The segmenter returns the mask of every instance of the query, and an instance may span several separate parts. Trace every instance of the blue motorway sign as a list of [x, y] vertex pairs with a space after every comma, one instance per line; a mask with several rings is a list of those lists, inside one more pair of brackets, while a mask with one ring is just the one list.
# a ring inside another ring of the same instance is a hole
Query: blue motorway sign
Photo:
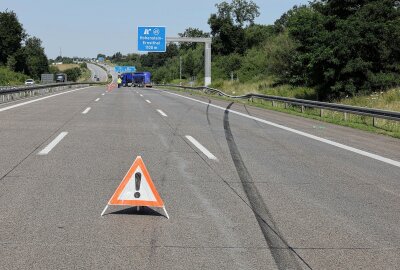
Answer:
[[115, 72], [120, 73], [131, 73], [136, 72], [136, 67], [134, 66], [115, 66], [114, 68]]
[[165, 52], [166, 50], [166, 27], [154, 26], [139, 26], [138, 29], [138, 51], [149, 52]]

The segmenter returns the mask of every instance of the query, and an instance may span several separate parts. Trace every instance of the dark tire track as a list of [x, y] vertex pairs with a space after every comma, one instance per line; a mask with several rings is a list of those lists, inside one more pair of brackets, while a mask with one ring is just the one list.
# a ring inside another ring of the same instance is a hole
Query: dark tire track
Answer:
[[236, 144], [230, 127], [229, 118], [229, 110], [233, 103], [233, 102], [229, 104], [224, 113], [224, 126], [226, 141], [227, 141], [231, 156], [240, 179], [251, 208], [255, 216], [270, 250], [273, 258], [279, 270], [280, 269], [303, 269], [299, 263], [300, 259], [310, 270], [311, 268], [296, 252], [292, 247], [290, 247], [279, 231], [270, 213], [253, 181], [252, 177], [248, 171], [246, 166], [243, 161], [239, 150]]

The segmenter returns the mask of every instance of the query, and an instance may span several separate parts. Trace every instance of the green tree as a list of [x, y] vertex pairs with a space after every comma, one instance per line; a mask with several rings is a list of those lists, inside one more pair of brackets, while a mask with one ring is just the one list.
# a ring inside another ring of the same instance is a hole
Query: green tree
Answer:
[[12, 11], [5, 10], [4, 12], [0, 12], [0, 64], [6, 64], [9, 57], [17, 52], [21, 47], [22, 42], [25, 38], [26, 34], [21, 23], [19, 22], [16, 14]]
[[122, 53], [120, 52], [115, 53], [112, 57], [111, 55], [111, 60], [116, 61], [120, 61], [123, 57]]
[[[183, 33], [181, 33], [177, 34], [181, 37], [192, 37], [190, 38], [199, 37], [210, 37], [210, 34], [203, 31], [197, 28], [188, 27]], [[188, 43], [184, 43], [180, 44], [180, 48], [184, 50], [193, 49], [195, 49], [197, 45], [197, 43], [193, 43], [189, 42]]]
[[264, 44], [267, 40], [267, 39], [271, 38], [276, 35], [274, 26], [270, 25], [269, 25], [252, 24], [246, 28], [244, 33], [246, 42], [247, 49]]
[[39, 79], [42, 73], [45, 73], [49, 71], [48, 64], [48, 60], [45, 54], [44, 49], [41, 44], [42, 44], [41, 40], [36, 37], [31, 37], [26, 40], [24, 48], [24, 52], [26, 57], [26, 69], [27, 67], [26, 73], [35, 79]]
[[208, 23], [210, 26], [213, 39], [213, 51], [218, 54], [225, 55], [232, 53], [236, 53], [243, 54], [247, 47], [245, 36], [244, 27], [246, 24], [253, 25], [255, 18], [260, 15], [258, 6], [252, 1], [249, 2], [245, 0], [233, 0], [232, 3], [223, 2], [216, 5], [218, 11], [210, 16]]
[[260, 16], [259, 8], [253, 1], [239, 0], [233, 0], [231, 4], [231, 12], [233, 12], [234, 18], [236, 23], [241, 27], [242, 27], [247, 23], [251, 24], [250, 25], [254, 24], [254, 21], [256, 17]]
[[301, 63], [302, 68], [296, 71], [293, 76], [302, 77], [308, 85], [316, 86], [320, 97], [324, 99], [333, 99], [362, 92], [367, 93], [374, 90], [385, 89], [400, 84], [400, 49], [397, 45], [400, 41], [400, 15], [399, 2], [390, 0], [345, 0], [341, 1], [335, 0], [316, 1], [309, 7], [296, 10], [287, 20], [286, 25], [290, 35], [299, 45], [297, 49], [298, 55], [297, 62]]

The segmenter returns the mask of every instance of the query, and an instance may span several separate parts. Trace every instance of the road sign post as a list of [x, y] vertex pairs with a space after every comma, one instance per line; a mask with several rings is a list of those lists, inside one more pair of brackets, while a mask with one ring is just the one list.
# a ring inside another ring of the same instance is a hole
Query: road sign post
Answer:
[[147, 52], [165, 52], [166, 50], [166, 27], [158, 26], [139, 26], [138, 29], [138, 51]]
[[167, 42], [176, 42], [180, 43], [183, 42], [187, 42], [204, 43], [205, 45], [205, 54], [204, 52], [205, 58], [205, 74], [204, 83], [205, 87], [210, 85], [212, 81], [211, 74], [211, 47], [212, 39], [210, 38], [200, 38], [180, 37], [167, 37]]

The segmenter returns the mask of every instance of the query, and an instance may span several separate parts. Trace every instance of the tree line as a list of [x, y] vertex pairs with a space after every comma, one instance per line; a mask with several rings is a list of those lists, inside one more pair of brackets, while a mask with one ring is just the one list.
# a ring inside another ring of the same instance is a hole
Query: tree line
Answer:
[[36, 37], [31, 37], [27, 34], [22, 25], [19, 21], [17, 15], [12, 11], [5, 10], [4, 12], [0, 12], [0, 66], [6, 66], [9, 70], [25, 74], [34, 79], [39, 79], [41, 74], [48, 72], [48, 60], [40, 39]]
[[[230, 79], [232, 75], [242, 82], [255, 81], [273, 77], [276, 85], [283, 84], [316, 88], [317, 98], [321, 100], [328, 100], [385, 90], [400, 85], [400, 21], [400, 1], [388, 0], [315, 0], [307, 5], [295, 6], [284, 14], [272, 25], [255, 24], [255, 20], [260, 14], [259, 8], [253, 1], [241, 0], [233, 0], [216, 4], [216, 12], [210, 15], [208, 22], [210, 29], [209, 33], [193, 28], [186, 29], [180, 36], [193, 37], [212, 37], [212, 50], [213, 62], [212, 73], [214, 81]], [[125, 56], [120, 53], [107, 57], [116, 63], [134, 65], [141, 69], [145, 69], [153, 72], [154, 81], [167, 82], [179, 78], [180, 58], [183, 64], [183, 78], [204, 77], [204, 46], [199, 44], [168, 44], [166, 53], [130, 54]]]

